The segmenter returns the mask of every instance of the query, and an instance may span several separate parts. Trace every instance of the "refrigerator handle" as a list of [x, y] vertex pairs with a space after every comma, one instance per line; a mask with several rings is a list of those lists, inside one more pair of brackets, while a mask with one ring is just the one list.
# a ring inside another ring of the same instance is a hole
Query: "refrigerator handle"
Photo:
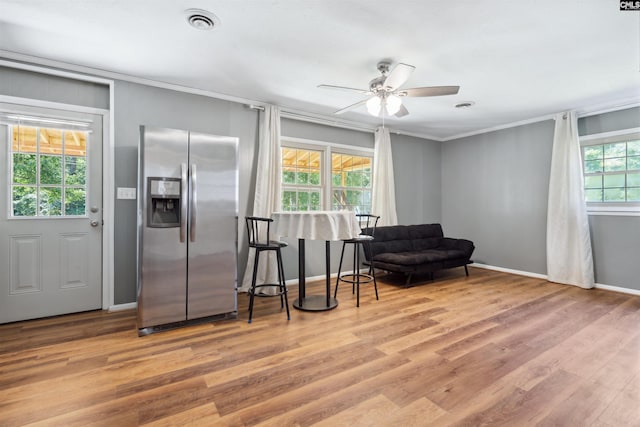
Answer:
[[181, 175], [180, 214], [180, 242], [185, 242], [186, 236], [187, 204], [187, 166], [184, 162], [181, 165]]
[[192, 164], [190, 170], [190, 190], [191, 194], [190, 201], [191, 199], [190, 220], [190, 241], [194, 243], [196, 239], [197, 211], [197, 181], [196, 164]]

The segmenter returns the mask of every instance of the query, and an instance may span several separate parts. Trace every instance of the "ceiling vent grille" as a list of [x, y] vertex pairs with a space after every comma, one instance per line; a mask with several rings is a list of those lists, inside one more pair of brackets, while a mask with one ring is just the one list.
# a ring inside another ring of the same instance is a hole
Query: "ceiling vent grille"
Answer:
[[211, 30], [218, 27], [220, 25], [220, 21], [215, 15], [210, 12], [204, 10], [198, 9], [189, 9], [185, 11], [185, 12], [188, 23], [193, 27], [200, 30]]

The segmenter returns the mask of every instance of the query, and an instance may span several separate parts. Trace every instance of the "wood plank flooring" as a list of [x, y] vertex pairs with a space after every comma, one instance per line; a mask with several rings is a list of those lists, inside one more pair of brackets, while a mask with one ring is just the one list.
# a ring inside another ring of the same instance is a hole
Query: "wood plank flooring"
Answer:
[[[435, 280], [404, 289], [402, 276], [381, 276], [379, 284], [380, 301], [376, 301], [372, 289], [363, 287], [359, 309], [349, 287], [342, 284], [338, 296], [339, 306], [330, 312], [308, 313], [292, 309], [290, 322], [275, 298], [257, 298], [253, 324], [247, 324], [247, 296], [239, 295], [240, 319], [199, 325], [137, 337], [134, 311], [110, 313], [100, 311], [0, 325], [0, 426], [251, 426], [470, 426], [493, 425], [516, 426], [640, 426], [640, 297], [599, 290], [587, 290], [549, 283], [543, 280], [472, 268], [468, 278], [460, 268], [436, 274]], [[307, 294], [322, 293], [323, 282], [310, 284]], [[297, 294], [297, 289], [290, 290], [291, 301]]]

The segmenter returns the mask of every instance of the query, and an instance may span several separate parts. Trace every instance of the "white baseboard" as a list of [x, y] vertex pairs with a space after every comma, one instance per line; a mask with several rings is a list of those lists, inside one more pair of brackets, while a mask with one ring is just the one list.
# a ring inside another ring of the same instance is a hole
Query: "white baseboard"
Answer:
[[594, 288], [600, 289], [617, 292], [634, 295], [640, 296], [640, 289], [634, 289], [621, 287], [602, 284], [596, 283]]
[[135, 302], [130, 302], [132, 303], [119, 304], [110, 306], [108, 309], [109, 312], [114, 312], [126, 310], [133, 309], [137, 308], [137, 303]]
[[[471, 266], [491, 270], [513, 274], [529, 277], [542, 279], [547, 280], [547, 275], [511, 269], [483, 264], [474, 263], [469, 265]], [[640, 289], [625, 288], [623, 287], [607, 285], [605, 284], [595, 283], [594, 288], [599, 289], [617, 292], [634, 295], [640, 295]]]
[[509, 269], [501, 267], [483, 264], [473, 263], [468, 266], [503, 272], [513, 274], [547, 280], [547, 275], [524, 271], [518, 270]]

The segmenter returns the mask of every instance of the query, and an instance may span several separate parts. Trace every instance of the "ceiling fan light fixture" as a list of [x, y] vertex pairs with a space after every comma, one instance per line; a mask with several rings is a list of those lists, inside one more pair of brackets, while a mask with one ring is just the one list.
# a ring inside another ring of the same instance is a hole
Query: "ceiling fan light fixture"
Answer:
[[378, 116], [380, 114], [382, 103], [380, 97], [376, 96], [372, 96], [366, 103], [366, 106], [369, 113], [370, 114], [374, 116]]
[[389, 116], [391, 116], [395, 115], [399, 111], [402, 104], [402, 100], [397, 96], [392, 94], [387, 96], [385, 102], [386, 106], [386, 110]]

